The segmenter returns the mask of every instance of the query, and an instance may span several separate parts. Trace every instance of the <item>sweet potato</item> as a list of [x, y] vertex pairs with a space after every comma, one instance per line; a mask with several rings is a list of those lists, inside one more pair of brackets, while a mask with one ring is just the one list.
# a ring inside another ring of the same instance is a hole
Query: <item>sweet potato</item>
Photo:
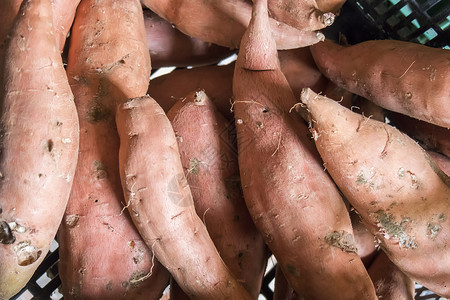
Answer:
[[177, 137], [181, 160], [188, 184], [191, 189], [197, 215], [203, 219], [209, 234], [226, 265], [237, 279], [251, 295], [255, 300], [259, 294], [267, 260], [267, 251], [262, 237], [256, 229], [252, 221], [245, 205], [240, 186], [239, 169], [233, 139], [229, 134], [233, 126], [217, 111], [205, 92], [200, 90], [189, 94], [185, 99], [180, 100], [172, 107], [167, 115], [172, 124]]
[[202, 41], [198, 39], [187, 36], [174, 27], [168, 22], [146, 8], [144, 11], [144, 19], [146, 30], [147, 43], [151, 55], [153, 68], [157, 68], [167, 66], [173, 66], [180, 67], [206, 65], [215, 64], [226, 57], [231, 55], [234, 51], [228, 48]]
[[[323, 94], [329, 98], [339, 102], [342, 105], [348, 108], [351, 108], [353, 96], [354, 94], [350, 92], [345, 89], [340, 87], [332, 82], [333, 81], [328, 81], [328, 82], [324, 89]], [[316, 93], [320, 93], [319, 92], [313, 89]]]
[[410, 300], [414, 299], [415, 293], [415, 286], [414, 282], [396, 267], [389, 259], [383, 251], [379, 251], [379, 252], [375, 259], [368, 270], [370, 276], [373, 282], [379, 299], [388, 300]]
[[358, 254], [367, 269], [370, 266], [378, 251], [375, 244], [376, 240], [374, 235], [368, 231], [366, 227], [361, 220], [360, 216], [355, 212], [353, 207], [349, 212], [352, 224], [354, 234], [355, 244], [358, 250]]
[[[55, 0], [52, 2], [53, 10], [53, 24], [59, 50], [62, 51], [66, 40], [66, 38], [72, 24], [75, 14], [75, 12], [80, 0]], [[2, 0], [0, 3], [0, 18], [1, 22], [0, 31], [0, 45], [3, 45], [7, 34], [17, 13], [22, 2], [22, 0]], [[1, 49], [5, 46], [1, 46], [0, 49]]]
[[250, 299], [251, 297], [233, 276], [220, 257], [204, 225], [195, 210], [190, 189], [185, 178], [181, 162], [176, 138], [170, 123], [161, 107], [149, 96], [131, 99], [119, 106], [116, 115], [116, 122], [120, 138], [119, 163], [121, 178], [128, 209], [133, 220], [144, 240], [159, 260], [168, 270], [189, 297], [196, 299]]
[[446, 156], [439, 153], [433, 151], [427, 150], [427, 154], [431, 157], [433, 158], [433, 159], [442, 171], [448, 176], [450, 176], [450, 158]]
[[156, 78], [151, 80], [149, 88], [147, 92], [167, 113], [173, 105], [180, 99], [184, 97], [191, 92], [199, 89], [204, 90], [221, 114], [228, 119], [232, 119], [232, 114], [230, 110], [231, 106], [232, 88], [232, 81], [234, 70], [234, 64], [223, 66], [207, 66], [190, 69], [177, 69], [168, 74]]
[[450, 95], [450, 86], [447, 81], [450, 76], [450, 51], [444, 49], [434, 48], [414, 43], [391, 40], [383, 40], [369, 41], [348, 47], [343, 47], [329, 40], [311, 46], [311, 51], [318, 67], [324, 75], [338, 85], [375, 103], [383, 108], [404, 114], [443, 127], [450, 127], [450, 116], [447, 110], [443, 109], [448, 103]]
[[[142, 3], [160, 16], [176, 26], [180, 31], [192, 37], [198, 38], [203, 41], [234, 49], [239, 47], [240, 41], [249, 22], [251, 17], [251, 3], [243, 0], [169, 0], [141, 0]], [[290, 49], [302, 47], [314, 44], [324, 39], [324, 34], [316, 32], [300, 30], [275, 20], [271, 19], [271, 27], [278, 49]]]
[[327, 11], [321, 11], [317, 5], [317, 1], [313, 0], [305, 0], [301, 1], [291, 0], [268, 0], [269, 14], [275, 19], [300, 30], [313, 31], [322, 29], [333, 24], [335, 16], [334, 13]]
[[339, 11], [346, 1], [344, 0], [317, 0], [315, 1], [319, 10], [326, 12], [332, 12], [336, 15], [339, 15]]
[[278, 264], [276, 267], [274, 289], [273, 300], [298, 300], [302, 299], [292, 288], [287, 281], [280, 266]]
[[324, 90], [328, 82], [325, 76], [322, 75], [316, 66], [308, 47], [289, 50], [282, 50], [278, 51], [278, 55], [280, 63], [280, 67], [290, 86], [296, 98], [298, 98], [303, 88], [308, 87], [319, 93]]
[[[114, 120], [115, 106], [127, 96], [133, 96], [146, 90], [150, 71], [148, 53], [135, 51], [139, 49], [145, 49], [145, 36], [141, 6], [139, 1], [124, 1], [122, 5], [113, 5], [114, 1], [98, 1], [82, 0], [78, 9], [72, 33], [67, 70], [79, 116], [81, 133], [78, 163], [71, 195], [58, 236], [60, 257], [59, 274], [62, 281], [62, 289], [65, 299], [159, 299], [169, 281], [169, 274], [155, 258], [140, 236], [125, 209], [119, 173], [119, 139]], [[117, 81], [113, 85], [108, 79], [119, 73], [130, 80]], [[114, 59], [120, 61], [125, 53], [129, 53], [122, 63], [114, 64]], [[117, 91], [133, 91], [124, 95]], [[134, 76], [144, 75], [144, 80]]]
[[[207, 66], [190, 69], [177, 69], [168, 74], [156, 78], [152, 80], [147, 93], [159, 103], [166, 112], [180, 99], [190, 92], [200, 89], [204, 90], [221, 114], [228, 119], [232, 118], [231, 108], [232, 88], [232, 79], [234, 71], [234, 63], [224, 66]], [[307, 47], [290, 50], [282, 50], [278, 51], [281, 69], [289, 83], [295, 95], [299, 96], [303, 88], [309, 87], [318, 92], [322, 91], [327, 83], [326, 79], [318, 70]]]
[[356, 252], [350, 220], [344, 203], [330, 177], [326, 174], [312, 143], [309, 139], [307, 127], [303, 122], [288, 112], [296, 101], [287, 81], [280, 69], [275, 44], [270, 34], [270, 29], [268, 21], [267, 0], [255, 1], [252, 20], [243, 38], [237, 59], [233, 82], [234, 110], [238, 143], [238, 157], [243, 190], [246, 204], [256, 226], [275, 256], [289, 284], [306, 299], [376, 299], [374, 288], [362, 263]]
[[56, 41], [52, 21], [52, 6], [50, 0], [26, 0], [22, 4], [9, 34], [0, 81], [1, 116], [0, 197], [0, 262], [0, 299], [8, 299], [24, 287], [48, 252], [64, 213], [73, 181], [73, 177], [77, 160], [79, 132], [78, 121], [72, 93], [70, 89]]
[[343, 107], [338, 103], [315, 93], [309, 89], [305, 89], [301, 98], [311, 114], [316, 145], [328, 171], [347, 199], [360, 214], [370, 232], [380, 240], [380, 245], [394, 264], [408, 276], [440, 295], [446, 297], [450, 295], [450, 255], [447, 249], [450, 227], [449, 209], [450, 197], [450, 180], [418, 144], [409, 137], [387, 124], [364, 117]]
[[446, 128], [438, 126], [397, 113], [389, 111], [387, 113], [387, 117], [392, 125], [416, 140], [426, 149], [442, 153], [448, 157], [450, 157], [450, 128]]

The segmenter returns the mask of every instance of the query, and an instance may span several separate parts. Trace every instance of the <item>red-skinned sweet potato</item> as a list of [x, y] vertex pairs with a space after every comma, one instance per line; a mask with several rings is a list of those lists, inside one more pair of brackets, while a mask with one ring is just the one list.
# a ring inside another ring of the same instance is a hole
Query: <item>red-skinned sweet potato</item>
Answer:
[[320, 72], [316, 66], [308, 47], [289, 50], [282, 50], [278, 51], [278, 55], [280, 63], [280, 67], [290, 86], [296, 98], [299, 98], [302, 89], [308, 87], [317, 92], [323, 91], [329, 81]]
[[368, 269], [369, 274], [374, 284], [378, 298], [385, 300], [410, 300], [414, 299], [415, 293], [415, 286], [414, 282], [396, 267], [389, 259], [383, 251], [379, 251], [375, 259]]
[[289, 284], [285, 277], [281, 268], [278, 264], [276, 267], [274, 289], [273, 300], [298, 300], [302, 299], [294, 290]]
[[319, 9], [320, 10], [326, 12], [332, 12], [336, 15], [339, 15], [339, 12], [342, 6], [344, 5], [345, 1], [346, 0], [316, 0], [317, 6]]
[[426, 149], [442, 153], [448, 157], [450, 157], [450, 128], [446, 128], [438, 126], [397, 113], [389, 111], [387, 113], [387, 117], [392, 125], [416, 140]]
[[116, 115], [116, 122], [120, 138], [120, 147], [119, 156], [121, 180], [130, 214], [141, 235], [158, 259], [168, 270], [189, 297], [196, 299], [251, 299], [250, 295], [233, 276], [220, 257], [204, 225], [195, 210], [190, 189], [187, 183], [181, 163], [177, 141], [170, 122], [161, 107], [148, 96], [128, 100], [119, 106]]
[[428, 155], [432, 157], [441, 170], [448, 176], [450, 176], [450, 158], [446, 156], [439, 153], [433, 151], [427, 150]]
[[216, 64], [221, 60], [231, 55], [234, 51], [228, 48], [202, 41], [198, 39], [187, 36], [174, 27], [168, 22], [146, 8], [144, 11], [144, 18], [146, 30], [147, 42], [152, 60], [152, 65], [154, 69], [166, 66], [173, 66], [180, 67], [206, 65]]
[[[139, 1], [123, 1], [122, 7], [109, 0], [98, 1], [82, 0], [78, 9], [72, 32], [67, 69], [70, 83], [74, 94], [80, 122], [80, 149], [77, 169], [71, 194], [63, 222], [58, 234], [60, 258], [59, 269], [64, 299], [159, 299], [169, 281], [169, 274], [154, 257], [148, 247], [141, 238], [124, 207], [125, 203], [119, 175], [119, 139], [115, 124], [114, 115], [117, 103], [146, 90], [150, 71], [148, 53], [135, 50], [145, 48], [145, 38], [141, 5]], [[121, 81], [111, 79], [119, 73], [128, 79]], [[114, 60], [120, 61], [114, 66]]]
[[[141, 0], [142, 3], [160, 16], [176, 26], [181, 32], [206, 42], [210, 42], [218, 45], [234, 49], [239, 47], [240, 41], [251, 18], [251, 3], [243, 0], [234, 0], [230, 1], [216, 0], [206, 0], [202, 1], [198, 0]], [[303, 31], [271, 19], [271, 27], [278, 49], [290, 49], [302, 47], [314, 44], [324, 39], [323, 34], [312, 31]]]
[[234, 126], [221, 115], [215, 108], [204, 91], [197, 91], [191, 93], [174, 105], [167, 115], [173, 126], [178, 142], [181, 158], [187, 181], [191, 189], [197, 215], [202, 218], [210, 236], [225, 263], [236, 278], [249, 292], [255, 300], [259, 295], [268, 255], [264, 241], [252, 222], [244, 201], [240, 185], [239, 170], [233, 137], [230, 133]]
[[25, 0], [22, 5], [9, 33], [1, 76], [1, 145], [0, 170], [1, 175], [0, 196], [0, 262], [0, 299], [8, 299], [24, 287], [48, 252], [64, 213], [72, 186], [77, 157], [79, 133], [78, 120], [72, 94], [57, 45], [52, 20], [52, 5], [50, 0]]
[[317, 1], [313, 0], [304, 0], [300, 1], [292, 0], [268, 0], [269, 13], [274, 19], [301, 30], [313, 31], [322, 29], [333, 24], [335, 16], [331, 11], [322, 11], [318, 8]]
[[299, 294], [308, 299], [376, 299], [374, 288], [364, 267], [356, 252], [350, 220], [344, 203], [337, 189], [325, 171], [309, 138], [306, 125], [289, 112], [296, 101], [286, 79], [280, 70], [275, 44], [271, 37], [268, 21], [267, 0], [255, 1], [252, 20], [242, 41], [237, 60], [233, 83], [234, 109], [238, 142], [238, 156], [243, 190], [246, 203], [255, 224], [275, 256], [288, 282]]
[[378, 251], [375, 244], [376, 240], [374, 235], [368, 231], [366, 227], [361, 220], [360, 216], [356, 212], [352, 207], [349, 212], [352, 224], [354, 234], [355, 244], [357, 248], [357, 252], [367, 269], [372, 262], [376, 255]]
[[[159, 103], [166, 112], [174, 105], [176, 101], [182, 98], [190, 92], [201, 89], [204, 90], [219, 111], [223, 115], [228, 119], [232, 118], [231, 108], [232, 88], [232, 79], [234, 71], [234, 63], [224, 66], [211, 66], [199, 67], [191, 69], [183, 69], [175, 70], [168, 74], [156, 78], [152, 80], [147, 93]], [[281, 69], [289, 83], [295, 95], [299, 96], [303, 88], [309, 87], [318, 92], [322, 91], [327, 83], [326, 79], [318, 70], [307, 47], [298, 49], [278, 51]]]
[[450, 128], [450, 117], [446, 109], [441, 109], [448, 104], [450, 94], [450, 86], [447, 81], [450, 76], [450, 51], [444, 49], [434, 48], [414, 43], [391, 40], [383, 40], [369, 41], [347, 47], [340, 46], [329, 40], [311, 46], [311, 51], [318, 67], [324, 75], [338, 85], [375, 103], [383, 108], [404, 114], [443, 127]]
[[232, 119], [232, 114], [230, 110], [231, 106], [232, 90], [232, 81], [234, 70], [234, 63], [226, 66], [211, 66], [199, 67], [191, 69], [181, 69], [175, 70], [170, 73], [151, 80], [149, 88], [147, 92], [153, 99], [155, 99], [165, 112], [168, 112], [173, 105], [180, 99], [184, 97], [189, 93], [200, 89], [204, 90], [219, 111], [223, 115], [228, 119]]
[[302, 102], [306, 104], [311, 115], [316, 145], [328, 171], [347, 199], [359, 213], [368, 229], [380, 240], [380, 245], [395, 265], [408, 276], [440, 295], [446, 297], [450, 296], [450, 255], [446, 247], [449, 239], [450, 221], [449, 215], [450, 211], [450, 180], [418, 144], [410, 138], [396, 129], [384, 123], [370, 119], [346, 109], [336, 102], [316, 94], [308, 88], [302, 94]]

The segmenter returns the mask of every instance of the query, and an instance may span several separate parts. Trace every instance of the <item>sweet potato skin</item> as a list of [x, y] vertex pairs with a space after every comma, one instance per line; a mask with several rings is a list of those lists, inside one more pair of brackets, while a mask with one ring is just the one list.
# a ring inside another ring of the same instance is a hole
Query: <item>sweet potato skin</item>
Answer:
[[221, 259], [201, 220], [196, 214], [190, 189], [186, 181], [180, 159], [176, 138], [169, 120], [160, 106], [148, 96], [128, 100], [119, 106], [116, 115], [116, 122], [120, 138], [119, 162], [121, 178], [127, 204], [131, 216], [142, 237], [161, 263], [165, 266], [188, 296], [195, 299], [250, 299], [248, 293], [234, 278]]
[[73, 98], [55, 38], [52, 21], [52, 8], [50, 0], [28, 0], [23, 2], [18, 16], [13, 23], [6, 49], [1, 77], [1, 128], [2, 132], [0, 166], [1, 177], [0, 194], [0, 222], [2, 228], [0, 250], [0, 299], [7, 299], [21, 290], [26, 284], [46, 255], [53, 240], [64, 213], [72, 184], [77, 159], [79, 127]]
[[422, 147], [428, 150], [439, 152], [450, 158], [450, 128], [446, 128], [438, 126], [397, 113], [388, 110], [387, 116], [391, 124], [406, 134], [420, 143]]
[[441, 109], [447, 104], [450, 97], [450, 87], [447, 82], [450, 77], [450, 51], [407, 42], [388, 40], [369, 41], [348, 47], [343, 47], [327, 40], [311, 47], [311, 51], [318, 67], [323, 74], [338, 85], [352, 92], [370, 100], [383, 108], [404, 114], [443, 127], [450, 127], [450, 118], [446, 110]]
[[[166, 113], [180, 99], [189, 93], [200, 89], [204, 90], [221, 114], [231, 121], [233, 115], [231, 110], [232, 106], [232, 82], [235, 66], [234, 62], [228, 65], [222, 66], [208, 66], [198, 67], [191, 69], [177, 69], [168, 74], [152, 79], [147, 93], [159, 103]], [[318, 92], [322, 92], [329, 81], [320, 73], [316, 66], [308, 48], [300, 48], [291, 50], [278, 50], [281, 70], [287, 79], [296, 98], [299, 98], [302, 88], [309, 87]]]
[[[238, 155], [243, 190], [246, 203], [255, 224], [260, 231], [283, 271], [289, 284], [300, 294], [307, 299], [324, 299], [340, 297], [344, 299], [362, 298], [367, 299], [375, 299], [374, 288], [361, 261], [355, 252], [351, 225], [346, 208], [336, 188], [326, 173], [307, 135], [307, 126], [288, 112], [296, 102], [288, 83], [280, 70], [275, 47], [271, 41], [266, 21], [267, 11], [263, 1], [256, 1], [252, 20], [241, 44], [233, 80], [234, 109], [238, 142]], [[341, 242], [334, 243], [335, 238]], [[315, 221], [320, 218], [320, 223]]]
[[[64, 297], [68, 299], [159, 299], [169, 280], [169, 274], [155, 258], [140, 236], [130, 218], [126, 209], [119, 174], [119, 138], [115, 124], [114, 114], [117, 103], [124, 101], [124, 98], [146, 90], [148, 81], [137, 78], [134, 82], [135, 70], [140, 69], [137, 76], [149, 76], [150, 66], [147, 52], [135, 53], [136, 48], [145, 49], [143, 18], [139, 1], [123, 1], [121, 6], [113, 1], [97, 1], [83, 0], [79, 7], [72, 33], [67, 71], [74, 95], [80, 122], [80, 152], [71, 195], [58, 236], [60, 257], [59, 270]], [[111, 80], [120, 72], [121, 78], [128, 77], [129, 81]], [[103, 39], [104, 34], [114, 38], [114, 43]], [[123, 63], [119, 63], [125, 53], [130, 53], [124, 59]], [[117, 64], [110, 65], [114, 59], [120, 60]], [[126, 30], [133, 27], [133, 34]]]
[[410, 300], [414, 299], [415, 290], [414, 286], [414, 282], [401, 271], [392, 263], [384, 252], [380, 251], [375, 259], [369, 268], [369, 273], [370, 277], [374, 283], [376, 292], [379, 299], [396, 300]]
[[[225, 1], [207, 0], [203, 1], [193, 0], [141, 0], [142, 3], [160, 16], [176, 26], [181, 32], [204, 41], [213, 43], [222, 46], [234, 49], [239, 47], [240, 41], [251, 18], [251, 2], [240, 0]], [[302, 31], [275, 20], [271, 18], [271, 26], [278, 49], [292, 49], [311, 45], [318, 42], [324, 38], [323, 34], [310, 31]], [[189, 16], [188, 23], [185, 16]]]
[[275, 278], [274, 291], [273, 300], [298, 300], [302, 299], [292, 288], [289, 284], [285, 277], [281, 268], [278, 264], [276, 267]]
[[[52, 2], [53, 10], [53, 24], [59, 48], [61, 52], [66, 41], [66, 37], [74, 19], [76, 9], [80, 1], [81, 0], [56, 0]], [[4, 42], [7, 34], [9, 30], [23, 0], [3, 0], [0, 4], [0, 18], [1, 22], [0, 31], [0, 54], [4, 46]]]
[[234, 70], [234, 63], [224, 66], [207, 66], [190, 69], [181, 69], [175, 70], [170, 73], [151, 80], [147, 93], [158, 102], [165, 112], [168, 112], [173, 105], [189, 93], [200, 89], [204, 90], [221, 114], [228, 119], [232, 118], [231, 106], [232, 90], [232, 81]]
[[449, 212], [450, 180], [417, 143], [391, 126], [359, 115], [341, 106], [337, 102], [315, 94], [310, 90], [306, 90], [302, 95], [302, 101], [307, 105], [312, 117], [314, 126], [313, 130], [319, 152], [326, 165], [328, 171], [347, 199], [361, 215], [367, 227], [380, 241], [380, 245], [394, 264], [408, 276], [440, 295], [448, 297], [450, 276], [449, 253], [446, 249], [450, 227]]
[[262, 237], [256, 229], [246, 208], [240, 186], [238, 162], [233, 142], [230, 138], [229, 133], [233, 125], [220, 114], [203, 91], [191, 92], [185, 99], [177, 101], [168, 114], [177, 137], [182, 163], [189, 186], [190, 185], [197, 215], [202, 218], [217, 249], [225, 263], [236, 278], [249, 292], [253, 298], [257, 298], [260, 292], [268, 254]]
[[144, 19], [146, 31], [147, 42], [150, 54], [153, 68], [158, 68], [166, 66], [186, 67], [191, 66], [210, 65], [218, 63], [221, 59], [225, 58], [233, 53], [231, 49], [206, 42], [187, 36], [174, 27], [168, 22], [146, 8], [144, 11]]
[[306, 31], [313, 31], [322, 29], [333, 24], [335, 16], [331, 11], [322, 11], [319, 9], [315, 0], [305, 0], [301, 1], [289, 0], [268, 0], [268, 4], [270, 16], [279, 21], [287, 24], [295, 28]]
[[394, 300], [410, 300], [414, 299], [415, 293], [415, 286], [413, 281], [402, 272], [392, 263], [384, 252], [380, 251], [371, 265], [368, 270], [370, 276], [373, 282], [379, 299]]

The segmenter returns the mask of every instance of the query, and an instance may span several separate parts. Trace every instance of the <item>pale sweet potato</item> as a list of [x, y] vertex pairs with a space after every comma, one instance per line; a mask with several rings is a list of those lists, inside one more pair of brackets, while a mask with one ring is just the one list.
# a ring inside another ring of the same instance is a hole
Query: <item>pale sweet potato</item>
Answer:
[[435, 48], [409, 42], [390, 40], [381, 40], [369, 41], [347, 47], [340, 46], [329, 40], [311, 46], [311, 51], [318, 67], [325, 76], [338, 85], [375, 103], [383, 108], [411, 116], [418, 119], [444, 127], [450, 128], [450, 116], [447, 110], [443, 109], [448, 103], [450, 96], [450, 86], [448, 82], [450, 75], [450, 50]]
[[122, 184], [130, 214], [141, 235], [158, 259], [168, 270], [189, 297], [196, 299], [251, 299], [250, 295], [234, 277], [221, 259], [204, 225], [195, 210], [190, 189], [187, 183], [183, 170], [176, 138], [170, 123], [161, 107], [148, 96], [128, 100], [119, 106], [116, 115], [116, 122], [120, 138], [119, 163]]
[[376, 299], [374, 288], [365, 268], [356, 252], [349, 215], [336, 187], [324, 170], [317, 153], [309, 139], [306, 124], [288, 112], [296, 101], [287, 81], [280, 69], [275, 44], [271, 37], [268, 19], [267, 0], [255, 1], [252, 20], [242, 41], [237, 60], [233, 83], [234, 109], [238, 142], [238, 156], [243, 190], [247, 207], [255, 223], [278, 262], [287, 280], [294, 290], [307, 299]]
[[78, 120], [72, 94], [57, 45], [52, 20], [52, 7], [51, 0], [26, 0], [22, 4], [10, 31], [7, 43], [0, 83], [1, 114], [0, 199], [0, 262], [0, 299], [8, 299], [24, 287], [48, 252], [64, 213], [72, 186], [77, 157], [79, 133]]
[[[119, 174], [119, 137], [115, 126], [114, 115], [117, 103], [134, 94], [124, 94], [119, 91], [132, 91], [132, 93], [141, 93], [146, 90], [148, 82], [134, 76], [149, 76], [150, 70], [147, 52], [135, 52], [138, 48], [143, 49], [145, 45], [142, 11], [139, 1], [123, 1], [122, 5], [113, 5], [115, 1], [98, 1], [82, 0], [78, 9], [71, 37], [67, 70], [79, 116], [81, 133], [79, 158], [71, 195], [58, 236], [60, 258], [59, 273], [62, 283], [62, 290], [65, 299], [159, 299], [169, 281], [169, 274], [155, 258], [140, 236], [130, 218], [126, 209]], [[117, 81], [113, 84], [107, 79], [120, 72], [130, 80]], [[130, 54], [123, 61], [110, 68], [111, 59], [120, 58], [127, 50]], [[115, 39], [104, 40], [104, 34]], [[134, 28], [133, 32], [127, 32], [128, 28]], [[134, 55], [135, 60], [128, 59]]]
[[347, 199], [359, 213], [370, 232], [379, 239], [381, 247], [396, 266], [408, 276], [438, 294], [448, 298], [450, 294], [450, 254], [447, 249], [450, 227], [450, 179], [414, 140], [387, 124], [367, 118], [351, 111], [332, 100], [306, 89], [302, 94], [302, 102], [306, 104], [311, 115], [316, 145], [328, 171]]
[[[53, 24], [59, 50], [62, 51], [66, 40], [66, 38], [72, 24], [75, 14], [75, 12], [80, 0], [52, 0], [53, 12]], [[0, 54], [2, 48], [4, 48], [3, 43], [15, 17], [23, 0], [2, 0], [0, 3], [0, 18], [1, 22], [0, 31]]]
[[[251, 3], [243, 0], [176, 0], [141, 0], [142, 3], [160, 16], [176, 26], [181, 32], [206, 42], [210, 42], [218, 45], [234, 49], [239, 47], [240, 41], [249, 22], [251, 17]], [[271, 27], [278, 49], [290, 49], [302, 47], [314, 44], [324, 39], [324, 34], [316, 32], [300, 30], [275, 20], [271, 19]]]
[[226, 265], [237, 279], [249, 292], [255, 300], [259, 295], [268, 255], [264, 241], [254, 225], [247, 210], [240, 186], [239, 171], [233, 136], [228, 133], [233, 131], [234, 124], [227, 120], [217, 111], [205, 92], [200, 90], [189, 94], [185, 98], [178, 101], [170, 110], [167, 115], [173, 126], [178, 142], [183, 167], [187, 181], [191, 189], [196, 211], [205, 224], [209, 234]]

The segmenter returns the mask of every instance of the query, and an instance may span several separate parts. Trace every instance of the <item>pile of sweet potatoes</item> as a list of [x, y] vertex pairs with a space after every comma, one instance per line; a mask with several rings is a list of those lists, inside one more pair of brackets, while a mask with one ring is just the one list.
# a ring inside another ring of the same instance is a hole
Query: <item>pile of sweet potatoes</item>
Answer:
[[[450, 51], [409, 42], [390, 40], [374, 40], [352, 45], [338, 45], [319, 31], [332, 25], [345, 1], [225, 0], [5, 0], [0, 3], [0, 243], [0, 300], [11, 298], [23, 288], [45, 258], [54, 237], [59, 242], [61, 291], [65, 299], [258, 299], [269, 256], [277, 262], [273, 299], [413, 299], [415, 281], [444, 297], [450, 297], [450, 110]], [[152, 68], [178, 67], [167, 75], [152, 78]]]

